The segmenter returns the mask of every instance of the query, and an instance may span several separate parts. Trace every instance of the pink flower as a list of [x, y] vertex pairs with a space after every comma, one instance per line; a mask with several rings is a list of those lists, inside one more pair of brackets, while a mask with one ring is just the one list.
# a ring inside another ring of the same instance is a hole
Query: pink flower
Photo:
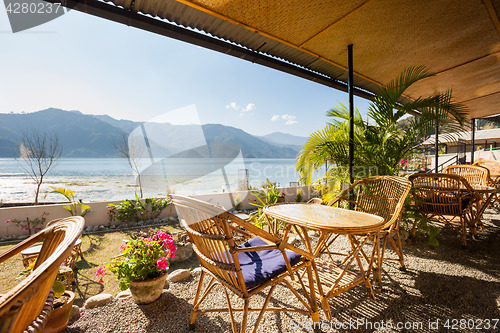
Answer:
[[166, 240], [169, 236], [167, 233], [163, 232], [158, 232], [157, 236], [162, 240]]
[[161, 257], [161, 258], [157, 260], [157, 266], [162, 270], [166, 270], [168, 267], [168, 261], [165, 257]]
[[129, 248], [129, 246], [124, 244], [123, 243], [120, 247], [120, 251], [124, 251], [125, 249]]
[[96, 274], [96, 278], [101, 277], [99, 281], [99, 283], [103, 283], [102, 275], [103, 277], [106, 272], [107, 272], [107, 268], [105, 267], [101, 267], [97, 269]]
[[12, 221], [9, 219], [10, 220], [6, 220], [5, 223], [8, 223]]

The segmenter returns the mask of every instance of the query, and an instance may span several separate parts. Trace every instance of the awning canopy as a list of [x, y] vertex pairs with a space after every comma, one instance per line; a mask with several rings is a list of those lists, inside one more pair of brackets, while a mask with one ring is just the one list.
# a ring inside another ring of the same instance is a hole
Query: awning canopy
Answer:
[[345, 91], [347, 79], [347, 45], [354, 44], [354, 82], [357, 95], [368, 98], [383, 84], [395, 78], [407, 67], [423, 65], [438, 75], [421, 81], [409, 93], [408, 98], [426, 96], [451, 89], [456, 102], [464, 103], [470, 110], [470, 119], [500, 114], [500, 0], [332, 0], [328, 1], [308, 0], [177, 0], [113, 0], [106, 3], [94, 0], [67, 0], [66, 5], [95, 15], [220, 51], [303, 77]]

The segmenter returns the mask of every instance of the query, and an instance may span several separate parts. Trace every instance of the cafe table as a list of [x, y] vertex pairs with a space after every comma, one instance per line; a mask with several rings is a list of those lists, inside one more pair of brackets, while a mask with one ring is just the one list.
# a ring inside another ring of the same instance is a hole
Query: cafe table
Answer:
[[[473, 184], [469, 183], [474, 193], [476, 198], [472, 204], [473, 204], [475, 208], [472, 212], [472, 217], [471, 221], [472, 225], [468, 225], [471, 231], [473, 237], [477, 235], [477, 226], [484, 229], [481, 219], [484, 212], [496, 195], [500, 192], [500, 188], [494, 186], [490, 186], [477, 184]], [[418, 185], [418, 187], [422, 187], [429, 188], [437, 187], [435, 183], [428, 183], [423, 182]], [[460, 186], [460, 189], [453, 187], [449, 186], [445, 188], [452, 193], [458, 190], [468, 190], [464, 186]], [[443, 189], [443, 186], [438, 188]]]
[[[287, 239], [291, 231], [297, 233], [307, 250], [315, 258], [312, 263], [313, 273], [315, 284], [315, 292], [320, 300], [327, 319], [332, 320], [331, 316], [328, 299], [348, 290], [360, 284], [364, 283], [370, 295], [375, 298], [369, 277], [373, 267], [375, 255], [380, 253], [378, 235], [384, 224], [384, 218], [366, 213], [322, 205], [293, 203], [291, 204], [277, 204], [264, 207], [263, 212], [267, 218], [270, 228], [276, 231], [281, 227], [283, 234], [283, 239]], [[350, 251], [337, 259], [336, 253], [330, 251], [330, 245], [337, 240], [339, 235], [348, 235]], [[298, 283], [310, 293], [307, 275], [304, 273]], [[374, 240], [371, 254], [366, 254], [362, 248], [370, 239]], [[313, 230], [320, 234], [317, 242], [311, 242], [308, 231]], [[368, 264], [365, 268], [363, 264], [363, 259]]]
[[[21, 254], [23, 261], [24, 266], [26, 267], [30, 264], [30, 259], [39, 254], [41, 250], [42, 246], [42, 244], [38, 244], [27, 248], [22, 251], [21, 250]], [[79, 255], [83, 260], [83, 255], [81, 249], [81, 244], [82, 242], [80, 237], [75, 243], [73, 247], [73, 251], [75, 252], [75, 260]]]

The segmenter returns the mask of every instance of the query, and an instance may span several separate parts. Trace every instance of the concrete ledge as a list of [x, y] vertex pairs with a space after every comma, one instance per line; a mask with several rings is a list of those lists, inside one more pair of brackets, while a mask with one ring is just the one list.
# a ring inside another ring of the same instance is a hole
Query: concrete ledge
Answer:
[[[28, 235], [28, 230], [23, 230], [15, 224], [11, 223], [5, 223], [6, 220], [15, 219], [19, 220], [28, 218], [32, 220], [46, 213], [46, 223], [54, 219], [68, 217], [68, 212], [62, 207], [68, 204], [53, 204], [51, 205], [28, 206], [18, 207], [8, 207], [0, 208], [0, 237], [13, 236]], [[249, 191], [242, 191], [230, 193], [217, 193], [192, 196], [201, 200], [220, 205], [227, 209], [232, 209], [231, 196], [236, 200], [242, 202], [242, 209], [253, 209], [254, 207], [249, 204], [249, 201], [255, 199], [254, 195]], [[85, 226], [94, 226], [103, 225], [107, 226], [120, 224], [120, 221], [109, 222], [107, 211], [107, 205], [120, 201], [101, 201], [87, 203], [91, 208], [91, 212], [85, 216]], [[285, 193], [285, 201], [290, 202], [295, 201], [298, 189], [301, 190], [304, 203], [310, 198], [311, 194], [310, 188], [306, 186], [294, 187], [278, 188], [280, 192]], [[177, 215], [174, 206], [170, 205], [160, 214], [159, 218]]]

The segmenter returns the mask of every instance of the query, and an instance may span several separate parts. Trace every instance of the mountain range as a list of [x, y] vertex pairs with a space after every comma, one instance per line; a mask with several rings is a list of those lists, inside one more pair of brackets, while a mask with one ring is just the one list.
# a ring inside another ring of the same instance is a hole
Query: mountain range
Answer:
[[218, 149], [218, 153], [224, 154], [229, 144], [235, 147], [239, 146], [244, 157], [253, 158], [294, 158], [308, 138], [277, 132], [262, 136], [254, 136], [238, 128], [217, 124], [204, 124], [201, 129], [204, 133], [197, 136], [190, 133], [201, 133], [198, 125], [172, 125], [168, 123], [161, 124], [136, 122], [129, 120], [119, 120], [106, 115], [89, 115], [76, 111], [68, 111], [52, 108], [30, 113], [0, 113], [0, 157], [19, 157], [19, 146], [23, 134], [35, 129], [56, 134], [62, 146], [62, 157], [94, 158], [117, 157], [115, 146], [123, 139], [124, 135], [128, 135], [133, 131], [137, 132], [146, 128], [154, 134], [150, 139], [153, 148], [163, 142], [169, 142], [171, 147], [180, 146], [196, 147], [200, 145], [200, 135], [214, 149]]

